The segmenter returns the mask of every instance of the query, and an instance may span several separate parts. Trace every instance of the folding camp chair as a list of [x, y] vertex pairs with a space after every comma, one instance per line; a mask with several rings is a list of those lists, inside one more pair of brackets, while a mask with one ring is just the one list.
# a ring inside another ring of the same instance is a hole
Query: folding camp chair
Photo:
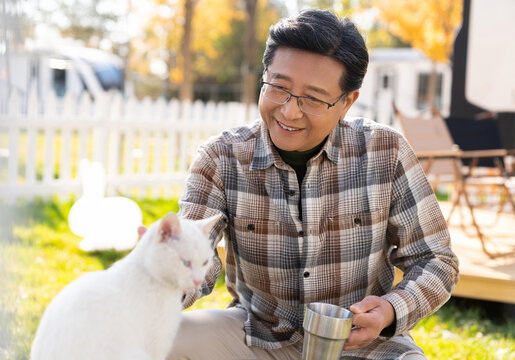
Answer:
[[[457, 194], [454, 198], [447, 222], [449, 223], [454, 211], [462, 198], [470, 212], [473, 225], [481, 242], [483, 251], [490, 257], [495, 256], [486, 249], [485, 237], [476, 220], [467, 188], [472, 187], [495, 187], [501, 190], [505, 196], [500, 202], [501, 210], [504, 204], [504, 199], [510, 202], [513, 211], [515, 212], [515, 204], [508, 185], [509, 180], [501, 159], [508, 155], [508, 151], [504, 149], [462, 151], [454, 142], [444, 120], [436, 108], [411, 118], [400, 112], [398, 108], [393, 104], [394, 112], [408, 141], [413, 148], [422, 165], [427, 176], [433, 187], [443, 183], [456, 185]], [[479, 158], [492, 158], [497, 170], [495, 175], [478, 175], [475, 170]], [[472, 159], [468, 165], [464, 166], [462, 159]]]

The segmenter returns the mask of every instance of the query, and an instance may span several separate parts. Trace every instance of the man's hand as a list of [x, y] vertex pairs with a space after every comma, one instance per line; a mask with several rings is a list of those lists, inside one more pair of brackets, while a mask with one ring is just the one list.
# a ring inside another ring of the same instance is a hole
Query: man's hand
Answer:
[[392, 324], [395, 318], [395, 312], [393, 306], [385, 299], [375, 296], [367, 296], [361, 301], [355, 304], [351, 305], [350, 310], [354, 313], [353, 322], [353, 326], [360, 327], [351, 331], [349, 338], [345, 342], [344, 350], [354, 350], [368, 345], [378, 337], [382, 330]]

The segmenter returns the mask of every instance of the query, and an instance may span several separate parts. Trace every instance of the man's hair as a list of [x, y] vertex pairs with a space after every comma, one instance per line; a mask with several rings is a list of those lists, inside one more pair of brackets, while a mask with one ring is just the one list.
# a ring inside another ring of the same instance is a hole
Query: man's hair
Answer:
[[269, 33], [263, 58], [265, 71], [271, 65], [276, 50], [280, 47], [286, 47], [304, 50], [331, 57], [343, 64], [345, 69], [344, 73], [340, 81], [340, 86], [344, 93], [348, 93], [361, 87], [363, 79], [366, 73], [369, 59], [365, 41], [353, 23], [345, 17], [340, 20], [333, 12], [318, 10], [306, 10], [293, 17], [283, 19], [270, 27]]

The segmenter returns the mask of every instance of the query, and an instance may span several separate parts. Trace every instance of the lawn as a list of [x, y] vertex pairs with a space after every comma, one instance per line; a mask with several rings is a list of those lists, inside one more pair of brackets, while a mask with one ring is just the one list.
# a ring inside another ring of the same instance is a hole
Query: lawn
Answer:
[[[67, 224], [67, 216], [74, 200], [63, 201], [53, 200], [41, 200], [8, 206], [0, 204], [0, 360], [27, 360], [31, 343], [43, 310], [60, 289], [84, 272], [104, 269], [126, 254], [112, 251], [86, 253], [78, 249], [79, 239], [69, 231]], [[421, 321], [412, 333], [416, 341], [425, 351], [429, 359], [515, 359], [515, 306], [453, 298], [433, 315]], [[146, 200], [138, 202], [144, 214], [144, 224], [148, 225], [169, 211], [178, 211], [177, 200]], [[223, 275], [218, 281], [213, 294], [197, 302], [192, 308], [223, 308], [231, 300], [225, 289]]]

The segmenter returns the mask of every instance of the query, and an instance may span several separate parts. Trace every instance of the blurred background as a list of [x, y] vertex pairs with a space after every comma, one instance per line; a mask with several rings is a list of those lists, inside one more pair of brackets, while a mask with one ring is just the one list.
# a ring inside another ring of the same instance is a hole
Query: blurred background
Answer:
[[371, 53], [371, 63], [361, 96], [355, 110], [383, 122], [389, 122], [390, 112], [380, 112], [379, 108], [390, 103], [394, 91], [400, 94], [398, 101], [409, 110], [423, 109], [433, 102], [445, 113], [449, 112], [451, 78], [450, 65], [454, 39], [462, 21], [462, 2], [451, 0], [412, 1], [349, 0], [114, 0], [2, 0], [0, 36], [0, 110], [7, 107], [7, 99], [14, 91], [24, 98], [34, 89], [43, 101], [51, 91], [61, 98], [71, 91], [77, 98], [85, 91], [92, 97], [109, 90], [119, 90], [126, 97], [213, 101], [236, 101], [248, 104], [256, 102], [262, 65], [261, 61], [269, 26], [284, 16], [291, 15], [305, 8], [329, 9], [341, 16], [347, 16], [357, 23], [366, 40]]

